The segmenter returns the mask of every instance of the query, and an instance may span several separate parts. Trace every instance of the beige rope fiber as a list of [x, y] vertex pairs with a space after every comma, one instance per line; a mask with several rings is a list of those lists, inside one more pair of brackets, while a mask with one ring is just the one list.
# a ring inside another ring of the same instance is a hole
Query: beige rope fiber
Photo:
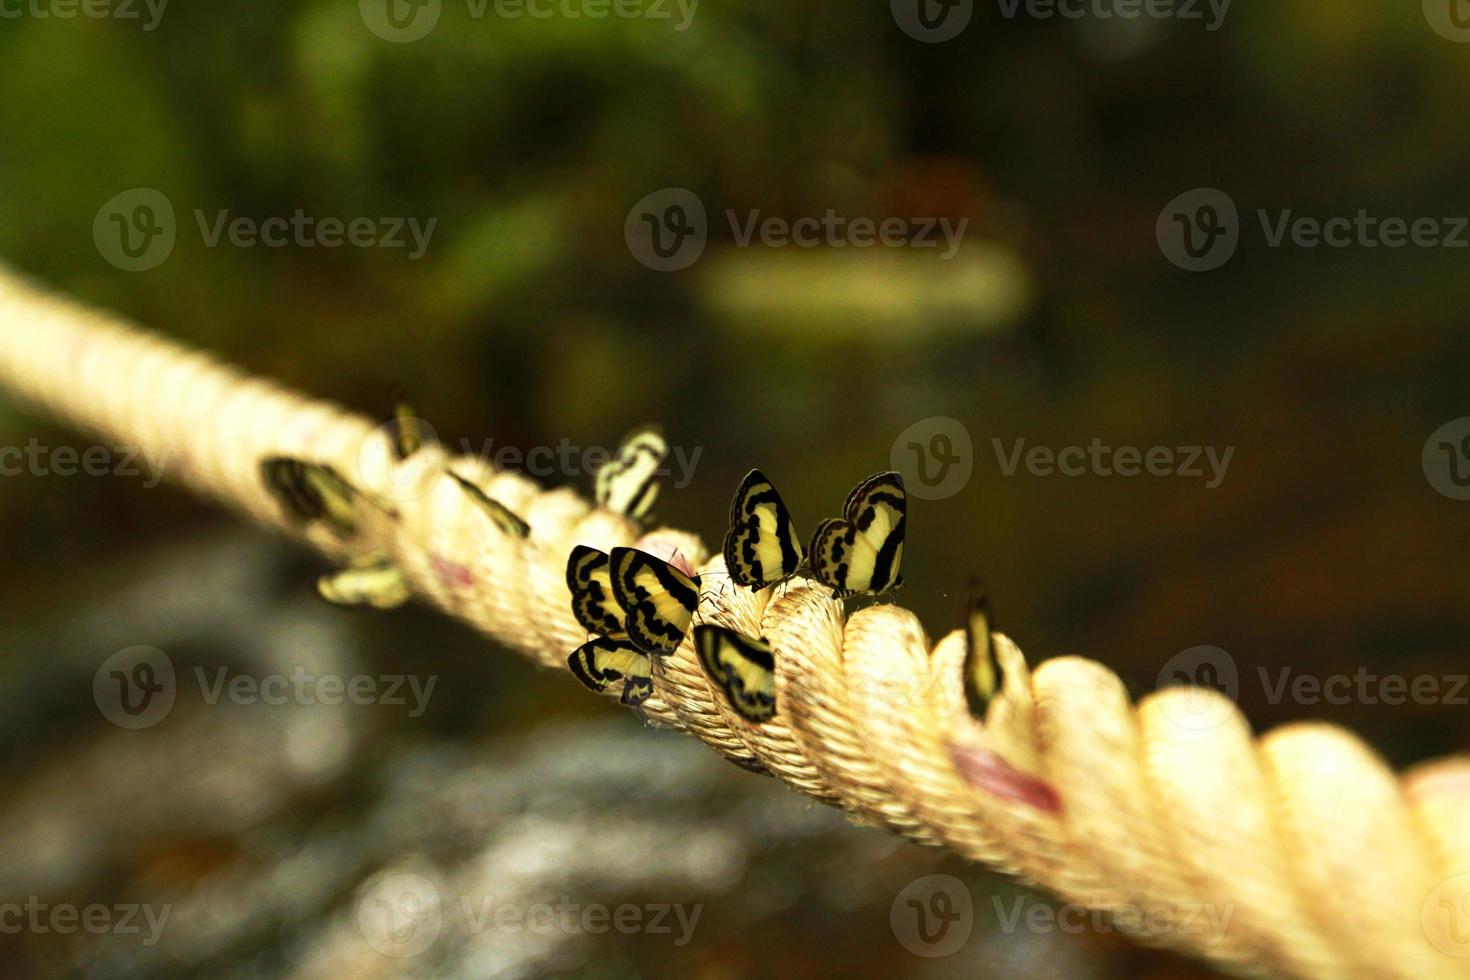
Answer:
[[[970, 718], [958, 683], [965, 641], [957, 632], [932, 645], [918, 619], [898, 605], [880, 604], [850, 615], [825, 592], [800, 580], [756, 595], [711, 575], [700, 617], [768, 637], [776, 652], [779, 715], [761, 728], [743, 723], [705, 679], [688, 641], [657, 669], [648, 717], [699, 738], [742, 767], [768, 772], [804, 794], [846, 809], [853, 818], [1016, 874], [1070, 903], [1113, 912], [1115, 926], [1142, 941], [1204, 957], [1231, 971], [1266, 976], [1447, 978], [1470, 976], [1470, 755], [1443, 760], [1397, 776], [1359, 738], [1328, 724], [1290, 724], [1257, 740], [1232, 702], [1211, 690], [1171, 688], [1132, 705], [1120, 679], [1097, 662], [1062, 656], [1030, 670], [1012, 642], [996, 638], [1007, 686], [983, 725]], [[0, 273], [0, 382], [70, 423], [167, 460], [167, 474], [269, 525], [290, 530], [258, 474], [261, 457], [286, 454], [329, 463], [395, 503], [399, 519], [379, 518], [350, 549], [391, 552], [422, 596], [498, 641], [558, 670], [586, 636], [570, 615], [564, 565], [574, 544], [679, 549], [709, 572], [721, 569], [695, 537], [663, 529], [644, 536], [626, 519], [594, 508], [570, 490], [547, 491], [474, 458], [455, 459], [452, 466], [530, 522], [528, 539], [505, 537], [442, 471], [449, 460], [433, 446], [403, 464], [391, 463], [384, 433], [364, 418], [277, 387]], [[310, 543], [333, 555], [344, 549], [323, 530]]]

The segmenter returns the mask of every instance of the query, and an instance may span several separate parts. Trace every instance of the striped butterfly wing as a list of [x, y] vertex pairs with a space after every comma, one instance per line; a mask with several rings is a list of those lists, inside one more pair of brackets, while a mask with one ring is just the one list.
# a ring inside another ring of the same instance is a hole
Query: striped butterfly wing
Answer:
[[596, 637], [576, 650], [568, 657], [568, 666], [575, 677], [589, 689], [601, 693], [616, 681], [623, 680], [622, 703], [632, 706], [641, 705], [652, 695], [652, 686], [649, 657], [622, 637]]
[[774, 660], [770, 645], [723, 627], [702, 624], [694, 628], [694, 644], [699, 659], [709, 679], [723, 690], [734, 710], [744, 719], [756, 724], [769, 720], [776, 712]]
[[495, 499], [490, 497], [475, 483], [451, 471], [447, 471], [449, 476], [460, 486], [467, 495], [503, 534], [514, 537], [524, 538], [529, 535], [530, 529], [526, 521]]
[[1005, 678], [1003, 670], [995, 654], [992, 632], [993, 620], [988, 596], [975, 586], [968, 608], [966, 627], [966, 654], [963, 672], [966, 698], [972, 714], [977, 718], [983, 719], [990, 705], [1002, 690]]
[[317, 585], [318, 593], [329, 602], [342, 605], [365, 605], [380, 609], [391, 609], [403, 605], [411, 598], [411, 590], [402, 570], [389, 558], [376, 558], [368, 562], [362, 563], [319, 578]]
[[578, 545], [572, 552], [568, 561], [566, 579], [572, 598], [572, 611], [579, 624], [590, 633], [610, 636], [623, 634], [626, 613], [614, 594], [609, 555], [590, 547]]
[[668, 454], [668, 443], [658, 427], [646, 426], [629, 433], [612, 459], [598, 470], [595, 480], [596, 499], [603, 508], [639, 521], [651, 510], [659, 491], [658, 474]]
[[310, 463], [291, 457], [272, 457], [261, 461], [260, 468], [262, 479], [268, 490], [292, 517], [299, 522], [322, 521], [340, 538], [349, 538], [356, 534], [358, 523], [357, 503], [359, 494], [335, 469], [326, 464]]
[[901, 475], [896, 472], [886, 472], [866, 479], [850, 493], [844, 506], [844, 518], [823, 521], [814, 533], [809, 552], [813, 574], [819, 582], [832, 588], [841, 596], [884, 592], [898, 584], [906, 526], [906, 495]]
[[614, 548], [610, 555], [613, 595], [626, 612], [624, 624], [627, 635], [634, 645], [650, 655], [665, 656], [676, 650], [688, 629], [698, 605], [700, 580], [698, 576], [689, 576], [666, 562], [633, 548]]
[[790, 577], [800, 565], [804, 557], [798, 540], [796, 527], [781, 497], [767, 478], [758, 470], [751, 470], [742, 481], [732, 502], [729, 529], [724, 540], [723, 551], [728, 572], [733, 581], [747, 588], [758, 590]]

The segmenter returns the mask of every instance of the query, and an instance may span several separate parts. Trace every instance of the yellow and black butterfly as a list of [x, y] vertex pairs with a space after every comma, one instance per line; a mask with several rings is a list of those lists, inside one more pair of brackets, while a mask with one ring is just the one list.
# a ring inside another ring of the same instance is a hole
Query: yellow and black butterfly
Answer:
[[612, 589], [611, 560], [607, 554], [591, 547], [578, 545], [569, 556], [566, 576], [575, 618], [589, 633], [599, 634], [571, 654], [567, 663], [574, 676], [592, 690], [602, 692], [612, 681], [624, 680], [621, 702], [634, 707], [642, 704], [652, 693], [651, 666], [648, 655], [630, 642], [624, 626], [625, 614]]
[[629, 638], [636, 647], [653, 656], [664, 656], [673, 652], [680, 644], [698, 607], [700, 577], [688, 575], [666, 562], [633, 548], [614, 548], [610, 555], [611, 579], [613, 596], [625, 612], [624, 626]]
[[866, 479], [850, 493], [845, 503], [842, 518], [825, 520], [817, 528], [812, 538], [808, 555], [813, 577], [843, 597], [864, 593], [880, 593], [901, 584], [900, 568], [906, 527], [906, 495], [901, 475], [896, 472], [885, 472]]
[[743, 479], [732, 501], [729, 528], [724, 540], [723, 553], [730, 578], [738, 584], [754, 590], [759, 590], [788, 578], [797, 571], [804, 559], [796, 527], [781, 497], [769, 480], [759, 470], [753, 469]]
[[394, 452], [399, 461], [405, 461], [421, 449], [425, 441], [424, 425], [415, 408], [408, 400], [401, 388], [394, 386], [389, 393], [390, 408], [387, 426]]
[[584, 545], [580, 545], [573, 549], [568, 561], [566, 576], [567, 584], [572, 596], [572, 611], [579, 624], [590, 633], [612, 636], [625, 635], [624, 622], [627, 614], [618, 601], [613, 590], [610, 558], [606, 553]]
[[391, 559], [381, 555], [373, 555], [355, 561], [346, 568], [320, 578], [317, 584], [318, 593], [326, 600], [341, 605], [366, 605], [379, 609], [391, 609], [403, 605], [412, 597], [411, 589], [402, 571]]
[[261, 461], [260, 468], [263, 481], [269, 491], [292, 517], [301, 522], [321, 521], [340, 538], [350, 538], [356, 534], [359, 517], [358, 502], [366, 498], [391, 515], [391, 510], [355, 488], [332, 467], [326, 464], [308, 462], [290, 457], [272, 457]]
[[602, 692], [613, 682], [620, 679], [624, 682], [620, 702], [633, 708], [643, 704], [653, 693], [649, 657], [635, 647], [624, 637], [599, 636], [592, 639], [572, 653], [568, 659], [568, 666], [574, 676], [591, 690]]
[[773, 652], [767, 643], [720, 626], [701, 624], [693, 628], [695, 650], [708, 677], [724, 691], [732, 707], [742, 718], [756, 724], [769, 720], [776, 713], [776, 697]]
[[597, 471], [595, 485], [597, 502], [606, 509], [639, 521], [647, 515], [657, 498], [659, 490], [658, 475], [668, 454], [668, 444], [661, 431], [655, 426], [648, 425], [635, 430], [625, 438], [614, 457]]
[[452, 471], [445, 472], [462, 488], [467, 495], [489, 518], [496, 527], [504, 534], [515, 537], [524, 538], [529, 535], [530, 529], [526, 521], [498, 501], [490, 497], [476, 484]]
[[988, 595], [977, 585], [973, 585], [966, 623], [966, 653], [963, 670], [965, 694], [971, 713], [977, 718], [983, 720], [990, 705], [1004, 688], [1004, 671], [995, 653], [992, 631], [993, 621]]

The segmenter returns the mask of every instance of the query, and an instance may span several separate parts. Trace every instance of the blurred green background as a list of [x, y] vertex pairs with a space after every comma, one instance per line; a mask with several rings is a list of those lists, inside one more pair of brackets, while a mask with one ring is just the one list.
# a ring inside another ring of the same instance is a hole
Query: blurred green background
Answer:
[[[1224, 648], [1239, 668], [1239, 704], [1258, 727], [1322, 717], [1354, 727], [1400, 766], [1470, 744], [1470, 712], [1452, 704], [1302, 704], [1272, 697], [1258, 670], [1446, 677], [1465, 672], [1467, 511], [1426, 480], [1420, 450], [1438, 427], [1468, 413], [1465, 250], [1268, 247], [1254, 212], [1447, 218], [1470, 213], [1463, 104], [1470, 50], [1432, 31], [1416, 3], [1311, 1], [1233, 7], [1217, 32], [1188, 21], [1004, 18], [997, 3], [977, 3], [969, 28], [944, 45], [907, 37], [883, 3], [701, 3], [683, 32], [667, 20], [474, 17], [453, 1], [423, 39], [390, 44], [347, 2], [186, 5], [175, 0], [151, 31], [121, 19], [15, 17], [0, 22], [0, 259], [60, 290], [292, 385], [373, 413], [396, 382], [451, 444], [612, 446], [631, 425], [655, 419], [699, 464], [688, 487], [665, 487], [657, 517], [718, 544], [731, 491], [752, 465], [772, 476], [805, 534], [862, 476], [887, 467], [900, 433], [934, 416], [959, 419], [973, 441], [973, 476], [953, 496], [912, 502], [903, 594], [936, 637], [954, 627], [964, 579], [985, 576], [1002, 626], [1037, 661], [1072, 651], [1101, 660], [1146, 694], [1171, 656], [1202, 644]], [[76, 902], [165, 895], [184, 925], [162, 953], [112, 938], [0, 935], [6, 975], [341, 975], [539, 976], [1190, 976], [1206, 970], [1101, 933], [1005, 933], [989, 897], [1025, 894], [976, 870], [862, 830], [662, 734], [422, 609], [367, 616], [326, 607], [309, 594], [320, 565], [170, 487], [127, 478], [0, 479], [6, 548], [3, 743], [11, 791], [0, 812], [14, 866], [0, 893]], [[337, 946], [363, 882], [421, 857], [451, 877], [533, 818], [595, 834], [611, 809], [632, 856], [671, 846], [628, 827], [715, 834], [742, 855], [715, 877], [613, 876], [530, 881], [527, 893], [707, 903], [695, 941], [680, 950], [653, 937], [571, 937], [551, 955], [448, 941], [417, 960], [353, 959]], [[286, 739], [293, 709], [214, 710], [192, 703], [146, 734], [109, 727], [88, 697], [95, 666], [122, 646], [158, 644], [180, 665], [270, 663], [268, 629], [315, 637], [344, 670], [435, 674], [440, 684], [425, 714], [348, 708], [325, 722], [336, 757], [308, 762], [249, 740]], [[726, 212], [969, 219], [962, 250], [740, 247]], [[422, 259], [387, 248], [208, 247], [193, 212], [315, 217], [437, 220]], [[1083, 445], [1235, 447], [1226, 478], [1005, 475], [994, 444]], [[889, 930], [889, 904], [909, 880], [935, 871], [961, 876], [976, 899], [976, 936], [952, 958], [916, 958]], [[1241, 209], [1241, 248], [1219, 270], [1193, 274], [1170, 264], [1154, 235], [1161, 208], [1197, 186], [1224, 189]], [[178, 244], [158, 268], [131, 274], [105, 262], [91, 234], [99, 207], [136, 186], [163, 191], [178, 213]], [[659, 273], [636, 261], [623, 232], [631, 207], [667, 186], [694, 191], [711, 214], [708, 248], [689, 269]], [[470, 818], [432, 794], [489, 771], [504, 783], [504, 818]], [[0, 443], [89, 446], [87, 439], [7, 402]], [[445, 776], [431, 791], [413, 779], [424, 767]], [[522, 785], [565, 779], [564, 797]]]

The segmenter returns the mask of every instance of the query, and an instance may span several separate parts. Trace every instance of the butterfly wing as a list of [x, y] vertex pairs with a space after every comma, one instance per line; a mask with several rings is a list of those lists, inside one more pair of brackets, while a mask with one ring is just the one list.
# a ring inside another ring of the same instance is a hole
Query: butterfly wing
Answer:
[[342, 605], [366, 605], [380, 609], [391, 609], [403, 605], [411, 598], [411, 589], [400, 568], [388, 558], [380, 558], [321, 577], [317, 583], [317, 591], [325, 600]]
[[571, 553], [567, 567], [567, 584], [572, 596], [572, 611], [579, 624], [589, 632], [608, 636], [624, 634], [625, 609], [619, 604], [613, 589], [609, 555], [590, 547], [578, 545]]
[[730, 577], [738, 584], [751, 589], [762, 589], [795, 573], [803, 558], [798, 541], [796, 527], [780, 495], [760, 471], [752, 469], [741, 483], [732, 502], [729, 529], [724, 541], [723, 552]]
[[529, 525], [520, 517], [498, 501], [488, 496], [479, 486], [451, 471], [447, 474], [454, 480], [502, 533], [510, 536], [524, 538], [529, 535]]
[[395, 386], [389, 396], [391, 406], [388, 428], [396, 457], [401, 461], [407, 460], [423, 446], [425, 437], [422, 420], [418, 417], [416, 409], [408, 400], [405, 394]]
[[596, 637], [577, 649], [568, 658], [569, 669], [578, 680], [591, 690], [601, 693], [620, 678], [624, 683], [621, 702], [633, 706], [641, 705], [652, 693], [650, 663], [648, 657], [623, 638]]
[[850, 493], [844, 506], [844, 518], [824, 520], [815, 531], [809, 550], [813, 574], [818, 581], [834, 589], [840, 596], [883, 592], [898, 584], [906, 524], [906, 496], [901, 476], [894, 471], [867, 478]]
[[271, 457], [262, 461], [260, 468], [263, 481], [270, 492], [291, 516], [301, 522], [322, 521], [338, 536], [344, 538], [352, 537], [357, 532], [357, 491], [329, 465], [306, 462], [292, 457]]
[[774, 716], [776, 708], [774, 657], [768, 644], [722, 627], [702, 624], [694, 628], [694, 645], [700, 661], [708, 677], [724, 691], [733, 708], [740, 716], [753, 723], [764, 722]]
[[1004, 686], [1004, 672], [995, 655], [992, 633], [993, 621], [988, 596], [976, 587], [969, 604], [966, 627], [966, 654], [963, 673], [967, 701], [974, 716], [983, 719], [989, 706]]
[[610, 556], [613, 596], [626, 612], [624, 623], [627, 635], [634, 645], [650, 655], [665, 656], [676, 649], [687, 631], [698, 605], [700, 580], [698, 576], [689, 576], [673, 566], [646, 553], [633, 548], [614, 548]]
[[613, 459], [598, 470], [595, 481], [596, 499], [601, 506], [636, 520], [643, 518], [653, 506], [659, 491], [658, 474], [668, 454], [667, 441], [659, 429], [652, 426], [644, 426], [626, 437]]

